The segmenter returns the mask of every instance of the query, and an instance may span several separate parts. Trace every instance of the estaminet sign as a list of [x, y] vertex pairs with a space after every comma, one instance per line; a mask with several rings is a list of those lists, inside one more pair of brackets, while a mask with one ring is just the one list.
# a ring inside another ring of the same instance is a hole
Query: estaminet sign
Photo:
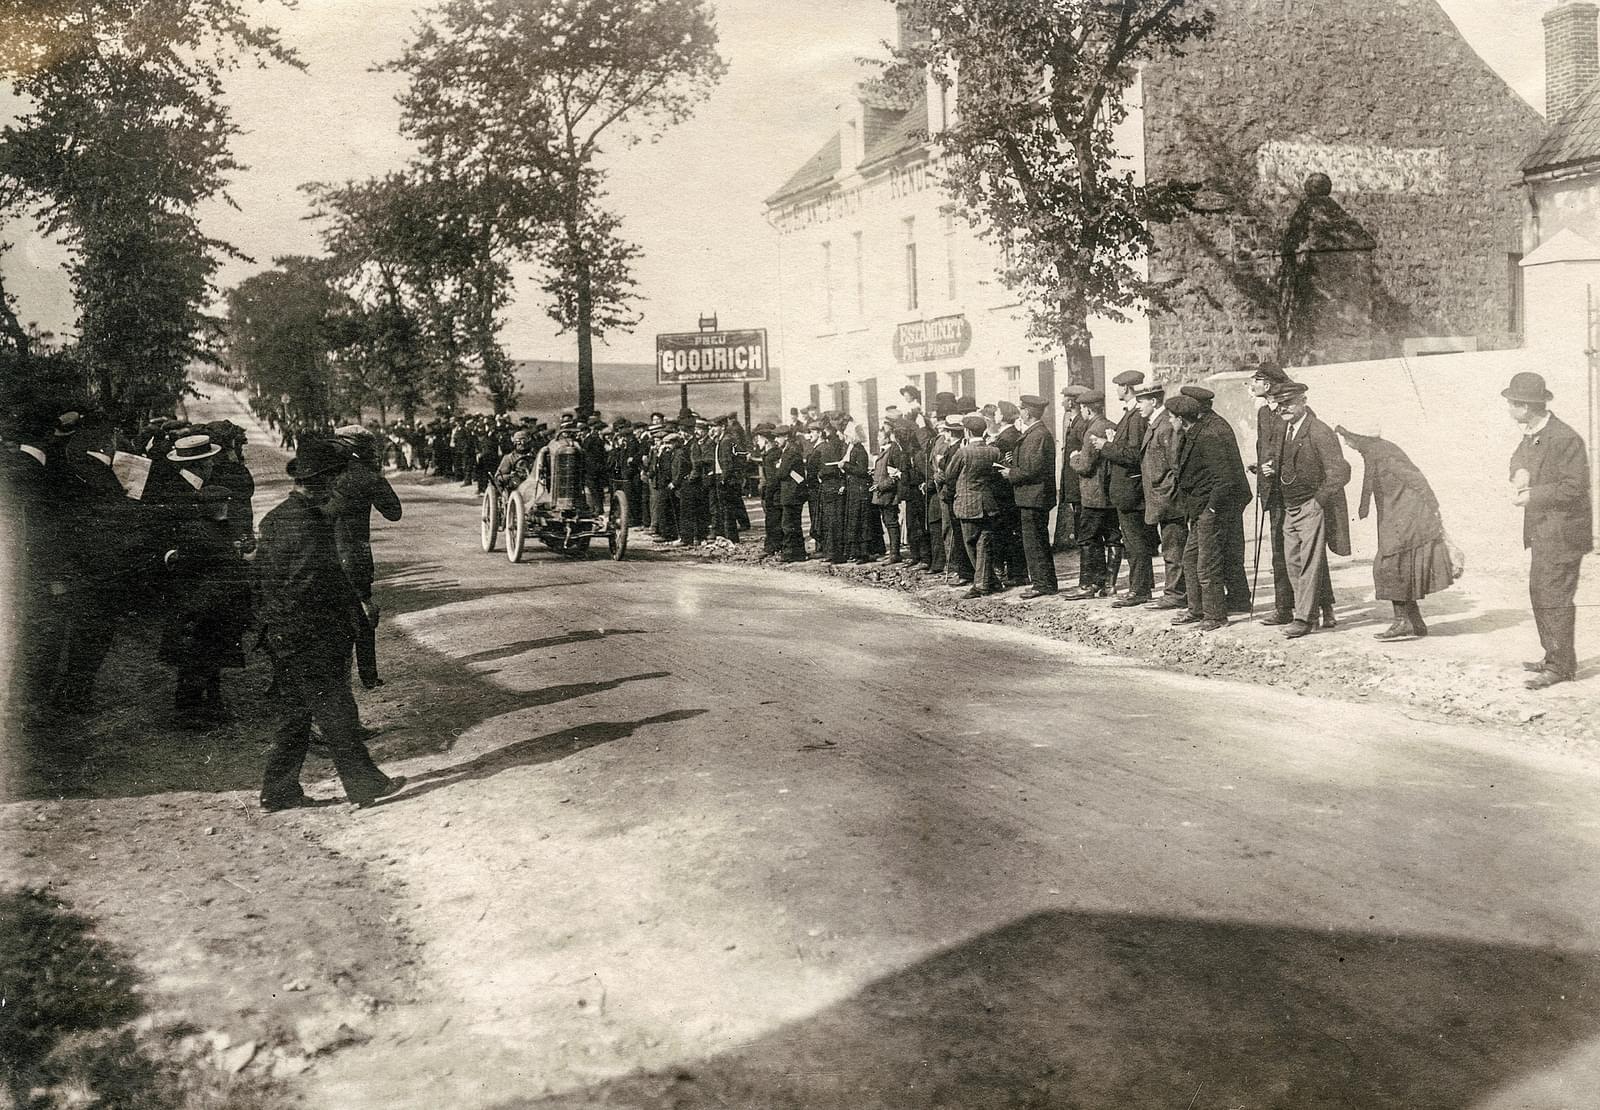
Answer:
[[893, 337], [894, 358], [901, 363], [932, 361], [960, 356], [969, 350], [972, 340], [972, 328], [962, 314], [906, 323], [898, 324]]
[[675, 385], [710, 383], [766, 382], [768, 378], [767, 334], [765, 329], [658, 334], [656, 339], [658, 384]]

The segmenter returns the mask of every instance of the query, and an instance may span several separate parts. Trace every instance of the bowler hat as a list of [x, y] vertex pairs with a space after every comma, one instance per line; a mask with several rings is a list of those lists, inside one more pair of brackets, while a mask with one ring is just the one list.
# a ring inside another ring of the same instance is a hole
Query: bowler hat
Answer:
[[340, 469], [346, 464], [347, 456], [330, 441], [322, 439], [308, 439], [299, 444], [295, 458], [286, 465], [287, 473], [299, 480]]
[[214, 444], [209, 436], [200, 434], [181, 437], [174, 444], [167, 456], [168, 461], [181, 464], [201, 461], [219, 453], [221, 449], [218, 445]]
[[1546, 403], [1553, 400], [1553, 394], [1548, 390], [1544, 377], [1537, 373], [1524, 371], [1514, 375], [1507, 389], [1502, 391], [1502, 396], [1512, 401], [1522, 403]]

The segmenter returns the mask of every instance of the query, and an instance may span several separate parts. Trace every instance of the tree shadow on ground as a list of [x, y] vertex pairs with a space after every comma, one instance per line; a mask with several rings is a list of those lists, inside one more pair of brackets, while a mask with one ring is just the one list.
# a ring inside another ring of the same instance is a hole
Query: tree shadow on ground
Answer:
[[1428, 623], [1430, 637], [1468, 635], [1489, 633], [1516, 626], [1526, 621], [1531, 623], [1531, 616], [1528, 611], [1512, 609], [1492, 609], [1483, 611], [1465, 619], [1441, 622], [1437, 621], [1424, 609], [1424, 618]]
[[556, 761], [595, 746], [626, 738], [645, 726], [688, 720], [706, 713], [706, 709], [686, 709], [671, 711], [630, 722], [595, 722], [563, 729], [519, 741], [493, 750], [466, 762], [412, 776], [411, 782], [416, 785], [376, 805], [397, 804], [412, 800], [437, 790], [467, 782], [484, 779], [511, 769]]
[[600, 629], [577, 631], [560, 635], [522, 641], [486, 650], [462, 657], [460, 661], [467, 664], [493, 662], [513, 657], [530, 651], [595, 641], [617, 636], [646, 634], [647, 630], [629, 629]]
[[1544, 1068], [1600, 1034], [1600, 967], [1594, 954], [1443, 939], [1124, 915], [1051, 911], [1030, 915], [872, 983], [844, 1002], [711, 1059], [603, 1082], [583, 1091], [503, 1103], [497, 1110], [600, 1107], [669, 1110], [734, 1107], [750, 1110], [962, 1110], [1292, 1107], [1298, 1110], [1458, 1110]]

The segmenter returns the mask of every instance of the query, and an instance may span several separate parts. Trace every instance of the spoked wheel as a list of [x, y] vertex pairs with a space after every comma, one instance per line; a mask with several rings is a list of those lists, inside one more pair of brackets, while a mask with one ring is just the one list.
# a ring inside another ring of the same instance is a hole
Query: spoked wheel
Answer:
[[480, 530], [481, 548], [486, 554], [495, 551], [499, 531], [504, 525], [501, 514], [501, 508], [498, 491], [491, 487], [482, 495], [480, 518]]
[[518, 496], [512, 495], [508, 500], [506, 508], [506, 552], [508, 561], [514, 564], [520, 562], [524, 551], [526, 538], [525, 511]]
[[621, 561], [626, 557], [631, 519], [629, 499], [626, 491], [616, 490], [611, 496], [610, 529], [608, 536], [610, 556], [613, 561]]

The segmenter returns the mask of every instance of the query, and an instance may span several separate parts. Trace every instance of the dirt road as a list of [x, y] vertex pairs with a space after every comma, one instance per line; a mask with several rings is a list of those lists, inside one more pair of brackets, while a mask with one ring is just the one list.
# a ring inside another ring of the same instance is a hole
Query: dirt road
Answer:
[[[405, 520], [375, 529], [387, 686], [361, 698], [381, 762], [413, 785], [368, 812], [318, 808], [252, 820], [312, 886], [329, 859], [345, 887], [327, 901], [284, 901], [276, 915], [304, 914], [325, 947], [353, 901], [373, 908], [346, 936], [351, 949], [394, 947], [391, 925], [415, 954], [415, 986], [364, 1016], [358, 1043], [321, 1055], [293, 1081], [314, 1108], [865, 1107], [1538, 1108], [1590, 1106], [1600, 1085], [1600, 779], [1591, 767], [1487, 731], [1450, 730], [1391, 711], [1158, 672], [1010, 630], [932, 619], [898, 596], [814, 578], [651, 557], [573, 562], [536, 550], [521, 566], [479, 553], [474, 502], [461, 486], [399, 478]], [[238, 785], [218, 796], [239, 810], [251, 799]], [[294, 1001], [251, 998], [258, 1015]]]

